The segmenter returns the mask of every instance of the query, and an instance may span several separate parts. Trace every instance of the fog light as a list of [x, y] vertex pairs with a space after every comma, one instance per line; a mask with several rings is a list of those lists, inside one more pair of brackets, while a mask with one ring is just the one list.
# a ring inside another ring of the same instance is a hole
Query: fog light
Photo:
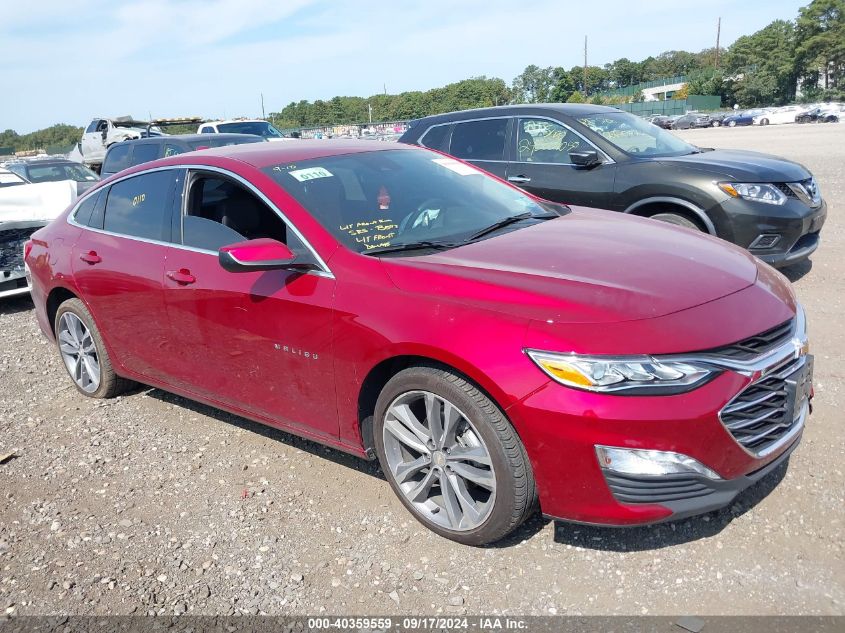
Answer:
[[630, 475], [648, 475], [655, 476], [686, 473], [695, 473], [714, 480], [721, 479], [719, 475], [693, 458], [679, 453], [653, 450], [629, 449], [596, 445], [595, 449], [599, 463], [602, 469]]
[[774, 247], [779, 241], [781, 236], [776, 234], [760, 234], [749, 246], [749, 250], [756, 249], [768, 249]]

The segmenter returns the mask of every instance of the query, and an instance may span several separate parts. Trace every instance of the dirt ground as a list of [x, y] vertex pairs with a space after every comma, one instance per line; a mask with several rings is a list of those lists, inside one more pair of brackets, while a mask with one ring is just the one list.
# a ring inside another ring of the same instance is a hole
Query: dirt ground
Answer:
[[697, 130], [679, 134], [701, 146], [742, 148], [774, 153], [801, 162], [814, 172], [830, 208], [821, 246], [810, 262], [786, 271], [807, 311], [816, 363], [815, 406], [801, 445], [787, 466], [742, 495], [729, 509], [680, 523], [633, 529], [598, 529], [532, 519], [509, 540], [485, 549], [461, 546], [431, 534], [407, 514], [374, 465], [153, 389], [141, 389], [112, 401], [93, 401], [80, 396], [72, 387], [57, 354], [38, 332], [29, 298], [0, 302], [0, 455], [16, 449], [18, 456], [0, 465], [0, 613], [15, 614], [258, 614], [699, 614], [845, 614], [845, 563], [843, 555], [845, 369], [845, 333], [842, 302], [845, 292], [845, 124]]

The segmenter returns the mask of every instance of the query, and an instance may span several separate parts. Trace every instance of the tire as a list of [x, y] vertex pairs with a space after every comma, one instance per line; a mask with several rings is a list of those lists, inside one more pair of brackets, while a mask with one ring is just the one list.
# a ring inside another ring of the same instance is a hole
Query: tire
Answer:
[[735, 120], [734, 122], [733, 120], [728, 123], [729, 127], [736, 127], [737, 124]]
[[762, 126], [768, 125], [769, 123], [768, 119], [764, 118], [765, 119], [761, 119], [760, 124]]
[[698, 231], [703, 232], [701, 227], [697, 223], [682, 215], [670, 212], [660, 212], [649, 217], [652, 219]]
[[[129, 389], [135, 383], [120, 377], [114, 372], [111, 361], [101, 336], [88, 310], [81, 300], [73, 298], [62, 303], [57, 310], [54, 326], [59, 354], [77, 390], [84, 395], [93, 398], [111, 398]], [[74, 364], [73, 358], [85, 357]], [[76, 353], [69, 353], [72, 348]], [[83, 350], [91, 350], [87, 354]]]
[[720, 127], [721, 125], [721, 121], [716, 120], [712, 122], [712, 127]]
[[[436, 367], [416, 366], [401, 371], [388, 381], [378, 398], [374, 418], [375, 450], [386, 478], [403, 504], [420, 523], [441, 536], [468, 545], [479, 546], [500, 540], [519, 526], [538, 507], [533, 473], [524, 448], [515, 430], [497, 405], [471, 383], [456, 374]], [[429, 433], [432, 419], [439, 420], [434, 433]], [[438, 434], [437, 428], [453, 429]], [[425, 445], [420, 438], [428, 438]]]

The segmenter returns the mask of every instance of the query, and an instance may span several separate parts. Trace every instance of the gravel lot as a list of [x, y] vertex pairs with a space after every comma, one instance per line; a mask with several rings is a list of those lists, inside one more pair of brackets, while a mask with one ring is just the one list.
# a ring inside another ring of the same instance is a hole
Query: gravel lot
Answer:
[[142, 389], [111, 401], [88, 400], [74, 391], [57, 354], [37, 330], [29, 298], [0, 302], [0, 455], [16, 449], [18, 456], [0, 465], [0, 613], [31, 614], [242, 614], [408, 614], [462, 613], [545, 614], [844, 614], [843, 507], [845, 456], [842, 411], [845, 406], [845, 328], [841, 327], [845, 292], [845, 124], [694, 130], [679, 135], [703, 146], [745, 148], [778, 154], [806, 164], [815, 174], [830, 207], [822, 244], [811, 263], [786, 270], [808, 312], [816, 361], [815, 412], [790, 464], [740, 497], [730, 509], [675, 524], [620, 530], [555, 524], [536, 517], [500, 546], [477, 549], [454, 544], [425, 530], [405, 512], [374, 465], [153, 389]]

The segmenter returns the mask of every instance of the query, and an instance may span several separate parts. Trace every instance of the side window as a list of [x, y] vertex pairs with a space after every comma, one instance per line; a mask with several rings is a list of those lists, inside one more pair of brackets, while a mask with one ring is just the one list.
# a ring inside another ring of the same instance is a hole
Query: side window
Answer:
[[504, 118], [456, 123], [451, 138], [450, 152], [453, 156], [469, 160], [500, 160], [504, 159], [505, 140], [508, 120]]
[[158, 240], [167, 240], [170, 232], [170, 210], [175, 174], [175, 170], [165, 170], [135, 176], [114, 184], [110, 188], [105, 209], [104, 230], [129, 236]]
[[205, 134], [209, 134], [214, 133], [214, 129], [210, 126], [205, 126], [201, 128], [200, 133]]
[[99, 120], [97, 123], [96, 131], [99, 132], [103, 132], [107, 130], [108, 128], [108, 121], [104, 120]]
[[518, 123], [516, 139], [518, 162], [525, 162], [572, 164], [568, 152], [592, 149], [580, 136], [562, 125], [545, 119], [521, 118]]
[[102, 171], [110, 174], [118, 172], [130, 166], [130, 155], [131, 145], [123, 143], [114, 145], [109, 149], [105, 158]]
[[134, 145], [134, 149], [132, 153], [131, 165], [139, 165], [159, 158], [159, 145], [154, 143], [142, 143]]
[[92, 133], [97, 131], [99, 120], [93, 120], [86, 129], [84, 133]]
[[447, 152], [449, 147], [449, 133], [452, 127], [451, 125], [437, 125], [428, 129], [420, 140], [420, 144], [431, 149]]
[[80, 203], [75, 212], [73, 217], [76, 222], [81, 225], [90, 226], [91, 218], [100, 196], [99, 192], [87, 197]]
[[269, 238], [285, 243], [293, 252], [302, 257], [311, 257], [310, 253], [292, 231], [288, 231], [285, 222], [261, 200], [237, 182], [221, 176], [196, 173], [190, 183], [182, 230], [182, 244], [215, 252], [222, 246], [250, 239]]

